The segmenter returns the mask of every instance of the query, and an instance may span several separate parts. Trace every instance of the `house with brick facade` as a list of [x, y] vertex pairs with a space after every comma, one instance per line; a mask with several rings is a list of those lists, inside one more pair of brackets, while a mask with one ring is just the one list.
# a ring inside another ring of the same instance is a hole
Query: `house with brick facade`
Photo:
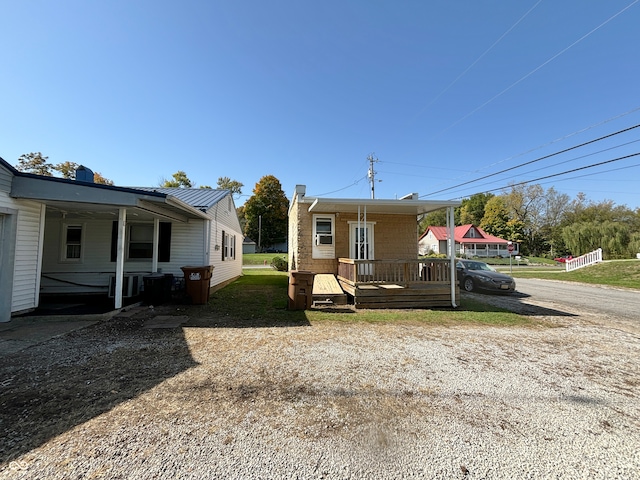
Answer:
[[[334, 276], [340, 286], [358, 308], [422, 308], [457, 305], [458, 288], [455, 279], [455, 264], [451, 259], [418, 260], [418, 216], [446, 207], [453, 229], [453, 210], [461, 202], [421, 200], [414, 194], [398, 199], [366, 199], [307, 197], [305, 185], [297, 185], [289, 209], [288, 239], [289, 271], [311, 271], [317, 276]], [[314, 283], [314, 298], [323, 298], [323, 292], [317, 292]]]

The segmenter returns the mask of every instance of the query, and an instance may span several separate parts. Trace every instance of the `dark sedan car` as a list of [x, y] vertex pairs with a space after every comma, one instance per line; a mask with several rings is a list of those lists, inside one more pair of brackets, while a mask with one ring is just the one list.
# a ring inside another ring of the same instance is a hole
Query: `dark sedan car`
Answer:
[[483, 262], [472, 260], [465, 260], [459, 259], [456, 264], [458, 279], [462, 288], [466, 291], [470, 292], [476, 290], [481, 290], [495, 292], [510, 293], [515, 291], [516, 285], [513, 278], [505, 274], [500, 273], [487, 264]]

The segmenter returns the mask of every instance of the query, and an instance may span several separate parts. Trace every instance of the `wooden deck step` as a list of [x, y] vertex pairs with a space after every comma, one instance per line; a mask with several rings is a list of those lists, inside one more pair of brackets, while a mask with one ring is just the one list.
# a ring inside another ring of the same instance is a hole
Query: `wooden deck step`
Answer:
[[347, 302], [347, 297], [333, 274], [316, 274], [314, 278], [313, 291], [312, 289], [313, 300], [324, 303], [329, 301], [337, 305], [345, 305]]

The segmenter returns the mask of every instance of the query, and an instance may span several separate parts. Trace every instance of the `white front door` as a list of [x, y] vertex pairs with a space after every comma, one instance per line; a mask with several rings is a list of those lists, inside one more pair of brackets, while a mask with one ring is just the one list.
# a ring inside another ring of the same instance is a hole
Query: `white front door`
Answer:
[[[369, 260], [374, 260], [374, 234], [373, 223], [352, 223], [350, 227], [350, 258], [354, 259]], [[358, 272], [360, 274], [372, 274], [372, 265], [361, 265]]]

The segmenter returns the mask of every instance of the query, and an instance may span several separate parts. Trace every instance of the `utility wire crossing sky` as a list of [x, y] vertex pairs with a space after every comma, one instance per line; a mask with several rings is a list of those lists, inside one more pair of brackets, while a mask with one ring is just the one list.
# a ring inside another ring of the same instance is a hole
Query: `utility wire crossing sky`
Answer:
[[415, 192], [428, 199], [462, 198], [524, 182], [536, 182], [574, 197], [582, 191], [590, 201], [610, 200], [633, 208], [640, 208], [638, 148], [640, 113], [638, 46], [640, 41], [640, 0], [482, 2], [463, 0], [455, 2], [281, 1], [108, 1], [61, 0], [57, 2], [7, 2], [0, 17], [2, 116], [0, 120], [0, 156], [13, 165], [23, 153], [42, 152], [52, 164], [69, 161], [84, 165], [123, 186], [154, 186], [180, 169], [197, 185], [215, 185], [221, 176], [244, 183], [240, 206], [263, 175], [275, 175], [289, 198], [296, 184], [306, 184], [309, 195], [369, 198], [369, 156], [374, 157], [375, 198], [396, 198]]

